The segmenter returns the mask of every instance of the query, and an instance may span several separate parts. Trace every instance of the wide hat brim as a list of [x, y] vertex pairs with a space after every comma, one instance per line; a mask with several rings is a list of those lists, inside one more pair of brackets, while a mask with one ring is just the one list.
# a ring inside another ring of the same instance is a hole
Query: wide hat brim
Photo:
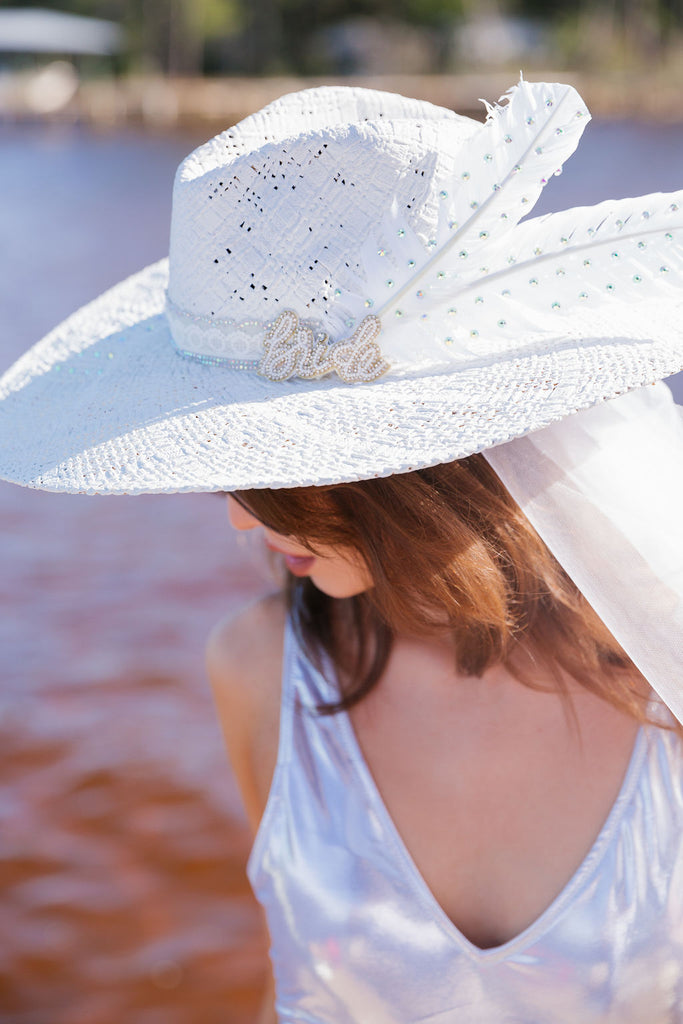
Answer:
[[[19, 360], [0, 382], [0, 433], [9, 440], [1, 454], [0, 475], [9, 481], [45, 490], [94, 494], [128, 494], [321, 485], [391, 475], [454, 460], [541, 428], [573, 412], [667, 376], [683, 367], [683, 347], [672, 324], [659, 323], [656, 340], [647, 330], [648, 312], [631, 310], [627, 337], [562, 338], [510, 354], [509, 358], [469, 365], [455, 372], [377, 381], [350, 386], [333, 377], [313, 381], [273, 382], [252, 372], [207, 365], [183, 358], [173, 344], [163, 309], [168, 272], [165, 259], [128, 279], [73, 315]], [[643, 337], [634, 337], [633, 316], [643, 319]]]

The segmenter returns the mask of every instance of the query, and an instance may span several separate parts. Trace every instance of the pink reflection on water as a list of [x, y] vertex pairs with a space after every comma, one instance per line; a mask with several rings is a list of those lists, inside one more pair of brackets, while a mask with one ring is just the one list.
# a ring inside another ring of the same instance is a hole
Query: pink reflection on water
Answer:
[[223, 501], [211, 494], [105, 499], [48, 495], [4, 486], [0, 514], [5, 559], [0, 587], [0, 641], [3, 653], [0, 796], [0, 881], [3, 891], [0, 955], [3, 1013], [36, 1013], [32, 1020], [63, 1024], [127, 1021], [249, 1021], [265, 964], [261, 925], [243, 875], [249, 840], [223, 749], [202, 664], [202, 648], [208, 630], [219, 617], [268, 586], [264, 563], [253, 546], [241, 546], [228, 529]]
[[[206, 634], [217, 619], [269, 585], [252, 550], [239, 547], [228, 531], [223, 501], [208, 495], [89, 498], [45, 494], [0, 484], [0, 650], [2, 654], [0, 804], [0, 1017], [37, 1024], [202, 1024], [249, 1021], [256, 1003], [265, 960], [260, 921], [243, 872], [249, 841], [204, 676], [202, 652]], [[100, 136], [73, 128], [4, 126], [0, 167], [0, 370], [77, 306], [166, 251], [172, 180], [177, 163], [200, 139], [147, 137], [133, 133]]]

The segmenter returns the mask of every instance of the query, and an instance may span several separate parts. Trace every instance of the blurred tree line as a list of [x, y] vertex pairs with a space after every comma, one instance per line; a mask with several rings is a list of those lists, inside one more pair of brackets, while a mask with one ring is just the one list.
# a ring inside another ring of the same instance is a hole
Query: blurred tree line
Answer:
[[[478, 19], [497, 19], [500, 24], [541, 28], [545, 45], [539, 47], [539, 60], [570, 67], [618, 67], [665, 57], [672, 47], [679, 47], [683, 23], [683, 0], [456, 0], [40, 0], [40, 6], [115, 21], [125, 28], [127, 45], [116, 66], [119, 71], [156, 71], [179, 75], [227, 73], [316, 73], [354, 71], [352, 59], [345, 67], [332, 33], [344, 24], [380, 26], [376, 41], [392, 27], [401, 26], [401, 39], [426, 40], [429, 55], [427, 71], [458, 70], [476, 62], [476, 67], [495, 65], [495, 53], [487, 65], [487, 53], [456, 48], [459, 29]], [[12, 7], [34, 7], [36, 0], [9, 0]], [[396, 45], [396, 71], [401, 71], [401, 48]]]

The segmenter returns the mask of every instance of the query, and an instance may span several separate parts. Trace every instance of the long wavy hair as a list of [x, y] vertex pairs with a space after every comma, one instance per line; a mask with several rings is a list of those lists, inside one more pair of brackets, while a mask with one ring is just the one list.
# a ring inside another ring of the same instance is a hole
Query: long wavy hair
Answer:
[[325, 714], [348, 708], [363, 698], [380, 681], [397, 635], [432, 637], [448, 634], [453, 640], [456, 672], [466, 676], [481, 676], [488, 668], [502, 663], [524, 686], [567, 694], [567, 676], [639, 721], [648, 721], [648, 684], [539, 537], [483, 456], [476, 454], [462, 460], [404, 474], [330, 486], [237, 492], [236, 497], [275, 532], [293, 538], [313, 552], [322, 547], [345, 548], [357, 553], [370, 571], [374, 586], [356, 597], [337, 599], [326, 596], [307, 579], [287, 575], [286, 592], [301, 644], [319, 666], [326, 656], [337, 668], [340, 688], [339, 700], [320, 709]]

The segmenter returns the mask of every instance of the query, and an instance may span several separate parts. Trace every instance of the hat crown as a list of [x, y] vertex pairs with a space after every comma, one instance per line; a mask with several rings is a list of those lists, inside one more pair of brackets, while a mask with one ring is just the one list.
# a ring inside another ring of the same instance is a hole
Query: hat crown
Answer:
[[[321, 88], [287, 96], [196, 150], [180, 166], [175, 180], [171, 234], [169, 297], [175, 306], [192, 316], [223, 321], [267, 323], [288, 307], [319, 322], [335, 338], [364, 316], [378, 297], [361, 252], [376, 239], [389, 206], [407, 223], [422, 252], [404, 253], [405, 277], [409, 272], [408, 262], [424, 259], [439, 213], [439, 194], [452, 178], [456, 155], [465, 141], [481, 128], [479, 123], [430, 104], [391, 94], [359, 89]], [[397, 276], [389, 259], [385, 278]]]

